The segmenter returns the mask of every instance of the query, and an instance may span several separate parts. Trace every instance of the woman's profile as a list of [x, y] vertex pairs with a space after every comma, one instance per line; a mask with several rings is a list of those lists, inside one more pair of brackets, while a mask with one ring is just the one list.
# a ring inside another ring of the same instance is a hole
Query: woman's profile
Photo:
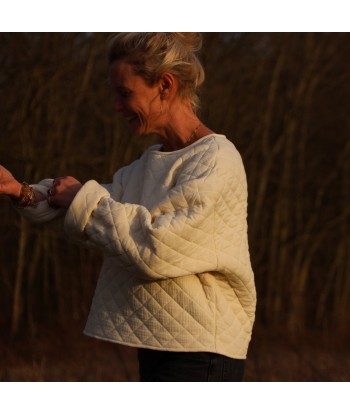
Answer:
[[0, 166], [0, 193], [10, 196], [19, 213], [32, 221], [54, 226], [74, 241], [103, 252], [104, 259], [84, 334], [105, 340], [137, 348], [141, 381], [241, 381], [255, 317], [256, 293], [249, 254], [247, 230], [247, 181], [241, 157], [233, 143], [222, 134], [213, 131], [200, 120], [197, 114], [199, 103], [197, 91], [204, 80], [204, 70], [198, 58], [202, 39], [199, 33], [117, 33], [110, 38], [108, 44], [109, 74], [116, 112], [125, 118], [132, 134], [146, 141], [149, 134], [156, 134], [162, 142], [148, 148], [139, 159], [117, 171], [109, 184], [100, 184], [95, 179], [83, 183], [71, 176], [44, 179], [37, 184], [20, 183], [5, 167]]

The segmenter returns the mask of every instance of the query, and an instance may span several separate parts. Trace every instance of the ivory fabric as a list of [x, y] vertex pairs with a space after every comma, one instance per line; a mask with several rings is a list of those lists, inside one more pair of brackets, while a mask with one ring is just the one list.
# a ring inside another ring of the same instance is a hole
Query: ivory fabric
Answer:
[[[28, 206], [25, 209], [21, 208], [18, 209], [21, 214], [30, 221], [38, 223], [47, 223], [52, 221], [63, 216], [66, 212], [66, 210], [62, 208], [58, 209], [52, 209], [48, 204], [46, 200], [44, 200], [35, 207]], [[47, 197], [47, 191], [51, 188], [53, 183], [53, 179], [42, 179], [38, 184], [31, 185], [37, 191]]]
[[67, 234], [87, 245], [101, 249], [104, 254], [104, 260], [84, 334], [130, 346], [172, 351], [209, 351], [240, 359], [246, 358], [255, 316], [256, 294], [248, 247], [247, 226], [247, 182], [242, 160], [234, 145], [223, 135], [212, 134], [183, 149], [171, 152], [162, 152], [160, 145], [150, 147], [138, 160], [116, 172], [110, 185], [101, 185], [93, 180], [88, 181], [77, 194], [64, 218], [64, 227]]

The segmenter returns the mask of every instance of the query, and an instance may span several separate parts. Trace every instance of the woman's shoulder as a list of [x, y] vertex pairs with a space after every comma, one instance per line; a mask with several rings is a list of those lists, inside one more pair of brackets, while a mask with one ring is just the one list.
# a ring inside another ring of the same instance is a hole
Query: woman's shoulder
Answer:
[[208, 138], [207, 146], [208, 145], [207, 153], [209, 153], [214, 167], [215, 165], [214, 171], [220, 176], [229, 180], [229, 178], [245, 178], [245, 170], [242, 158], [240, 153], [234, 143], [224, 135], [220, 134], [214, 134]]
[[198, 144], [199, 147], [201, 147], [201, 151], [205, 152], [212, 157], [214, 157], [221, 161], [227, 160], [229, 164], [234, 160], [237, 162], [243, 162], [240, 154], [234, 143], [229, 139], [228, 139], [226, 135], [214, 133], [202, 138]]
[[224, 150], [238, 152], [232, 140], [229, 139], [226, 135], [217, 133], [211, 133], [201, 138], [187, 148], [193, 147], [197, 147], [209, 149], [214, 152], [216, 151], [220, 151]]
[[233, 175], [241, 174], [244, 169], [241, 156], [235, 146], [225, 135], [219, 134], [211, 134], [202, 138], [188, 147], [178, 159], [178, 163], [184, 171], [192, 171], [196, 173], [195, 175], [204, 173], [216, 176], [230, 177]]

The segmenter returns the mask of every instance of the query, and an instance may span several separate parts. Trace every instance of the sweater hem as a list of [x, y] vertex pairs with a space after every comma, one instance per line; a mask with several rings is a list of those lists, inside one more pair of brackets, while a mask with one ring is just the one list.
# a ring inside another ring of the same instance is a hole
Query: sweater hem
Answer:
[[242, 360], [246, 360], [247, 355], [234, 354], [230, 354], [216, 349], [216, 348], [211, 349], [209, 348], [183, 348], [163, 347], [159, 346], [159, 347], [141, 343], [131, 342], [101, 336], [85, 330], [84, 329], [83, 334], [89, 337], [95, 338], [99, 340], [107, 341], [113, 343], [135, 348], [141, 348], [153, 350], [175, 352], [203, 352], [214, 353], [222, 355], [230, 358]]

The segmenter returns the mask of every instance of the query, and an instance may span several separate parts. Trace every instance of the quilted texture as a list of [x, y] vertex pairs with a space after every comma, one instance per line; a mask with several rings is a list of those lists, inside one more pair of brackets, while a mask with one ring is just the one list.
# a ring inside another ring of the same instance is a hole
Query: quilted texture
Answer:
[[241, 158], [233, 144], [222, 135], [210, 135], [183, 149], [168, 153], [160, 151], [160, 146], [151, 146], [140, 159], [118, 171], [114, 176], [111, 184], [101, 185], [92, 179], [83, 186], [73, 201], [65, 217], [64, 226], [68, 235], [104, 252], [104, 260], [85, 330], [87, 335], [132, 346], [173, 351], [210, 351], [241, 359], [246, 357], [254, 320], [256, 300], [254, 278], [250, 262], [247, 235], [247, 189], [245, 173]]
[[159, 146], [153, 146], [138, 160], [115, 173], [112, 185], [102, 186], [93, 180], [86, 183], [75, 198], [65, 218], [65, 228], [68, 234], [104, 251], [105, 257], [85, 331], [88, 335], [133, 346], [174, 351], [211, 351], [237, 358], [245, 358], [251, 334], [255, 310], [255, 289], [248, 248], [246, 215], [247, 207], [247, 192], [246, 179], [241, 157], [231, 142], [223, 136], [210, 135], [183, 149], [169, 153], [159, 152]]

